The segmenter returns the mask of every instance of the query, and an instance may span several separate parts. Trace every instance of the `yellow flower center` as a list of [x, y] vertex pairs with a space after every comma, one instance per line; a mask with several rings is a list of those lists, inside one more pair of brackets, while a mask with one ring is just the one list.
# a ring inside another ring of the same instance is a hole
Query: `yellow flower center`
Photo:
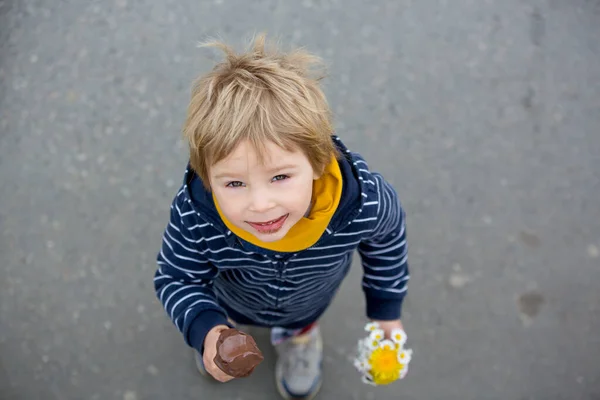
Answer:
[[373, 378], [374, 383], [381, 385], [388, 384], [398, 379], [404, 366], [398, 362], [396, 349], [388, 348], [379, 348], [373, 351], [369, 359], [369, 363], [372, 367], [370, 372]]

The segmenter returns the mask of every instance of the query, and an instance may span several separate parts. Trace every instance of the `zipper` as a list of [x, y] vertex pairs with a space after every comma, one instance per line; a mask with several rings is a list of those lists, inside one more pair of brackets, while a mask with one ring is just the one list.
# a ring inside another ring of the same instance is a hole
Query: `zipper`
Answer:
[[278, 259], [276, 266], [276, 275], [277, 287], [278, 287], [276, 295], [276, 306], [278, 309], [281, 305], [280, 297], [282, 292], [284, 292], [280, 289], [283, 287], [285, 280], [285, 266], [287, 263], [283, 261], [279, 260]]

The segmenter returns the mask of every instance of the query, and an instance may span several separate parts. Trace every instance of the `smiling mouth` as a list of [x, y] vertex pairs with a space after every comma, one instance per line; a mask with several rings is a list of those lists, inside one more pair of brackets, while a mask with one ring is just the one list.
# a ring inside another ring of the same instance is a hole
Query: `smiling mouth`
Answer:
[[246, 221], [247, 223], [260, 233], [265, 234], [270, 234], [275, 233], [281, 229], [286, 221], [289, 214], [280, 217], [276, 219], [264, 222], [252, 222]]

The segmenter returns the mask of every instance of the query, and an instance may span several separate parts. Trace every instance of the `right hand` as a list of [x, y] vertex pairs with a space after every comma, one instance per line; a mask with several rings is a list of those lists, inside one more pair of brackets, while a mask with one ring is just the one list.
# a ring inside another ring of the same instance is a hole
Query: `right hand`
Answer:
[[217, 342], [222, 331], [230, 328], [225, 325], [217, 325], [210, 330], [206, 336], [204, 343], [204, 348], [203, 361], [206, 371], [216, 380], [225, 383], [235, 378], [223, 372], [214, 362], [217, 351]]

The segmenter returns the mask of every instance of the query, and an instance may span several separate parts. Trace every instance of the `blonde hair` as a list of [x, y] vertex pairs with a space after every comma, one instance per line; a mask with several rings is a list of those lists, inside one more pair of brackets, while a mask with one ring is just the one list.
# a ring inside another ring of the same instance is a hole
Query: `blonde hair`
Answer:
[[256, 150], [260, 160], [263, 161], [267, 142], [271, 142], [288, 151], [303, 151], [317, 174], [321, 174], [326, 166], [338, 153], [331, 137], [333, 131], [329, 108], [324, 94], [319, 85], [322, 76], [314, 76], [313, 67], [320, 65], [320, 58], [299, 49], [286, 53], [265, 46], [265, 35], [261, 34], [255, 39], [252, 47], [246, 53], [236, 54], [230, 46], [218, 41], [203, 43], [202, 47], [215, 47], [225, 52], [225, 60], [217, 64], [210, 73], [200, 77], [194, 84], [183, 133], [189, 144], [191, 166], [209, 190], [209, 168], [229, 155], [241, 141], [247, 140]]

